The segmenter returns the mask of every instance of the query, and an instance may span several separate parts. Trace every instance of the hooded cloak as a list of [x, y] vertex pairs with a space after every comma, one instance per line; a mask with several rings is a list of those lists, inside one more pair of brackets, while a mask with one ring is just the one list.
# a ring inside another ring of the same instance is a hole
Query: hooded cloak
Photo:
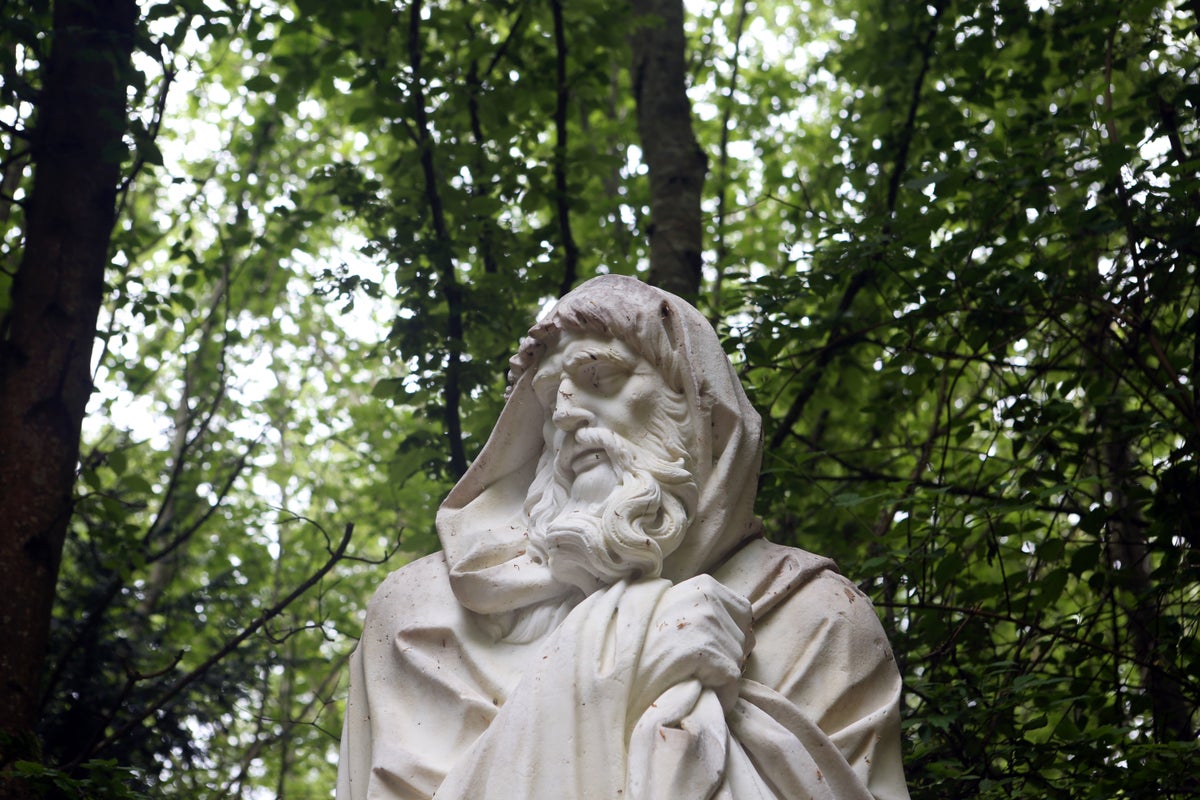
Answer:
[[[525, 800], [616, 798], [908, 798], [899, 757], [899, 677], [881, 627], [866, 597], [837, 573], [828, 559], [763, 541], [753, 508], [761, 457], [761, 424], [708, 322], [689, 303], [630, 277], [602, 275], [569, 293], [531, 331], [512, 360], [507, 402], [485, 447], [439, 509], [436, 522], [443, 552], [416, 561], [389, 576], [369, 606], [364, 635], [354, 655], [339, 774], [339, 800], [410, 798]], [[661, 576], [621, 582], [588, 595], [554, 580], [547, 565], [528, 554], [528, 519], [523, 507], [545, 446], [542, 432], [547, 413], [532, 390], [533, 373], [565, 331], [620, 339], [656, 366], [668, 385], [685, 396], [693, 429], [698, 505], [683, 542], [664, 559]], [[742, 598], [754, 621], [743, 633], [753, 644], [739, 677], [722, 686], [699, 681], [689, 654], [672, 650], [663, 610], [689, 591]]]
[[560, 590], [526, 554], [526, 521], [522, 507], [543, 451], [542, 427], [547, 413], [534, 395], [531, 379], [544, 352], [553, 348], [564, 331], [584, 332], [623, 340], [658, 368], [670, 386], [685, 395], [695, 433], [697, 482], [701, 489], [699, 508], [682, 544], [666, 558], [662, 575], [675, 582], [710, 570], [742, 542], [759, 534], [760, 527], [752, 512], [761, 457], [761, 424], [710, 324], [688, 302], [630, 277], [609, 275], [592, 279], [562, 298], [545, 320], [534, 326], [510, 364], [510, 387], [505, 407], [486, 446], [438, 511], [438, 532], [450, 568], [455, 594], [463, 605], [482, 614], [507, 611], [545, 599]]

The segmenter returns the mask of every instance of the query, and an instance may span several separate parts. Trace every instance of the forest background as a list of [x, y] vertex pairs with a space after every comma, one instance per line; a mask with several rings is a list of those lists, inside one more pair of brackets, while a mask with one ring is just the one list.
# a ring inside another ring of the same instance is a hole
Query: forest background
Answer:
[[0, 9], [0, 566], [5, 644], [0, 653], [0, 793], [10, 797], [328, 797], [334, 780], [346, 666], [368, 597], [386, 572], [436, 547], [433, 511], [488, 434], [502, 401], [507, 356], [546, 303], [596, 272], [636, 273], [691, 297], [716, 327], [766, 423], [760, 511], [772, 539], [830, 555], [874, 599], [905, 677], [903, 738], [914, 798], [1187, 798], [1197, 792], [1200, 688], [1200, 364], [1197, 269], [1200, 252], [1200, 3], [1162, 0], [815, 0], [491, 1], [7, 0]]

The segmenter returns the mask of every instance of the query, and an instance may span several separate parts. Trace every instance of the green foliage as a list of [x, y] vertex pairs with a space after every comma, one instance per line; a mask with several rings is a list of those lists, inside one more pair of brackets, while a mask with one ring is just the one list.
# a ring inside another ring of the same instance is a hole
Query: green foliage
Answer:
[[[689, 5], [693, 104], [709, 158], [706, 311], [716, 323], [767, 423], [760, 511], [774, 539], [832, 555], [875, 599], [906, 679], [906, 760], [914, 797], [1183, 797], [1195, 792], [1200, 569], [1197, 230], [1200, 96], [1194, 10], [1176, 2], [730, 2]], [[188, 0], [144, 7], [121, 203], [74, 514], [62, 571], [43, 713], [44, 766], [23, 765], [26, 776], [81, 796], [327, 796], [335, 768], [342, 666], [361, 625], [361, 611], [385, 570], [436, 547], [432, 515], [466, 461], [481, 447], [501, 406], [506, 360], [532, 318], [567, 285], [602, 270], [634, 272], [646, 259], [647, 188], [635, 145], [624, 6], [591, 1], [566, 4], [566, 147], [557, 147], [556, 45], [550, 3], [195, 3]], [[0, 21], [1, 157], [0, 314], [22, 243], [22, 208], [49, 5], [27, 2]], [[355, 525], [350, 551], [339, 555], [336, 532]]]
[[148, 796], [130, 788], [130, 770], [111, 760], [90, 760], [69, 774], [65, 771], [48, 767], [38, 762], [26, 761], [15, 762], [10, 774], [20, 779], [39, 797], [69, 797], [78, 800], [144, 800]]
[[876, 597], [906, 676], [910, 782], [915, 796], [1189, 796], [1193, 793], [1200, 657], [1195, 624], [1198, 559], [1191, 499], [1196, 493], [1196, 278], [1194, 204], [1197, 194], [1195, 106], [1176, 92], [1196, 83], [1198, 63], [1188, 25], [1167, 4], [1064, 4], [1032, 12], [1025, 3], [884, 5], [845, 3], [856, 34], [830, 50], [821, 67], [841, 82], [833, 153], [783, 200], [805, 211], [789, 259], [744, 288], [753, 316], [730, 331], [769, 425], [764, 515], [778, 538], [835, 555]]

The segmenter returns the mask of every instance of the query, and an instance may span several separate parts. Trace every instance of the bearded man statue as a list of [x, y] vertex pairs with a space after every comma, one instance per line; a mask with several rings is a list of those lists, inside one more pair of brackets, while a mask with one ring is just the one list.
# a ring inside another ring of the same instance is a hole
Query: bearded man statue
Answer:
[[338, 789], [339, 800], [641, 800], [773, 799], [906, 800], [899, 734], [900, 679], [883, 630], [867, 598], [825, 558], [765, 541], [753, 508], [761, 456], [760, 423], [709, 323], [689, 303], [631, 278], [607, 275], [582, 284], [533, 327], [512, 362], [507, 403], [487, 444], [437, 513], [441, 551], [393, 572], [371, 601], [362, 638], [351, 662], [351, 687], [343, 734]]

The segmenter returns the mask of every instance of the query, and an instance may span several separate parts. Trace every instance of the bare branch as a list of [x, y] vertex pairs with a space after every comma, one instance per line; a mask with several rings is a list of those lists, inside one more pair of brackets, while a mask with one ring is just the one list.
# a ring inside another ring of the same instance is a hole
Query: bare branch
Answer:
[[167, 706], [181, 693], [229, 655], [234, 652], [248, 639], [321, 580], [344, 556], [352, 537], [354, 527], [352, 523], [346, 525], [339, 543], [330, 551], [329, 559], [307, 579], [282, 599], [261, 614], [199, 665], [178, 679], [141, 710], [133, 715], [123, 724], [80, 756], [77, 761], [93, 756], [128, 734], [161, 709]]

